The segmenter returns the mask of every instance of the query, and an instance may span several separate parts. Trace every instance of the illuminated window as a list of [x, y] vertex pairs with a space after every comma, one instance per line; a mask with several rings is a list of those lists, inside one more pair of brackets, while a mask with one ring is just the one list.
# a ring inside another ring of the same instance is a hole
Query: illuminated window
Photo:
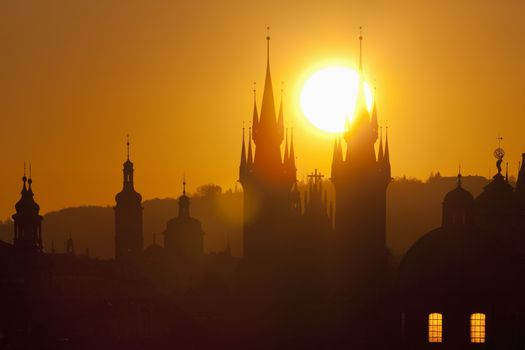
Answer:
[[442, 341], [443, 321], [442, 314], [440, 313], [431, 313], [428, 317], [428, 341], [431, 343], [441, 343]]
[[472, 343], [485, 343], [486, 333], [486, 315], [482, 313], [473, 313], [470, 318], [470, 337]]

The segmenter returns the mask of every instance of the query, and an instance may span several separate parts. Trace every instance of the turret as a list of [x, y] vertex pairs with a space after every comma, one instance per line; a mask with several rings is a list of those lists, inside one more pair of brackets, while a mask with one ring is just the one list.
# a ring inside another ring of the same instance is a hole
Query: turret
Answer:
[[126, 144], [127, 148], [127, 159], [123, 165], [123, 189], [115, 197], [116, 202], [115, 211], [115, 256], [118, 261], [131, 262], [135, 262], [140, 258], [143, 248], [143, 219], [142, 196], [134, 189], [134, 166], [130, 159], [130, 145], [129, 136]]
[[[25, 174], [25, 164], [24, 166], [24, 176], [22, 177], [23, 185], [21, 192], [21, 197], [15, 206], [16, 212], [12, 217], [14, 221], [14, 234], [13, 241], [14, 247], [17, 251], [21, 251], [33, 253], [37, 253], [42, 252], [42, 234], [41, 223], [43, 218], [39, 213], [40, 208], [34, 199], [34, 194], [32, 189], [31, 166], [30, 167], [30, 174], [28, 179]], [[27, 182], [28, 187], [25, 186]]]

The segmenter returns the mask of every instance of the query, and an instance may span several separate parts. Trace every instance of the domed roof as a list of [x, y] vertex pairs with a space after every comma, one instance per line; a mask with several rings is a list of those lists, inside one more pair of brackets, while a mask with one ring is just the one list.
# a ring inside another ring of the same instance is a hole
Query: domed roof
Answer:
[[[26, 215], [38, 215], [40, 208], [38, 204], [34, 200], [34, 194], [31, 187], [32, 183], [32, 179], [30, 177], [29, 181], [25, 176], [22, 179], [23, 183], [23, 187], [21, 193], [21, 197], [19, 201], [15, 205], [15, 207], [17, 214]], [[30, 185], [26, 189], [26, 182]]]
[[512, 276], [513, 267], [508, 258], [508, 254], [501, 243], [501, 235], [482, 230], [472, 225], [464, 225], [463, 227], [445, 228], [439, 228], [429, 232], [419, 239], [406, 253], [399, 268], [399, 281], [401, 289], [407, 294], [415, 293], [419, 294], [456, 293], [463, 291], [475, 291], [479, 293], [484, 290], [508, 284], [512, 277], [508, 277], [510, 272]]
[[445, 195], [443, 203], [446, 204], [459, 204], [457, 205], [465, 204], [469, 205], [473, 203], [474, 198], [471, 193], [463, 188], [461, 180], [462, 176], [460, 172], [458, 175], [458, 180], [457, 187], [449, 192]]

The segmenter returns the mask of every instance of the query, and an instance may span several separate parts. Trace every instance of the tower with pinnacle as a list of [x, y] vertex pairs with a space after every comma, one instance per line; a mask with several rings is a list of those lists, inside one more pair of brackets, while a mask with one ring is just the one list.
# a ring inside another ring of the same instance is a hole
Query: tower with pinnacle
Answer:
[[142, 197], [134, 188], [134, 165], [130, 160], [129, 149], [130, 145], [128, 136], [127, 145], [127, 159], [123, 165], [123, 189], [115, 197], [116, 202], [115, 211], [115, 257], [117, 261], [128, 263], [134, 263], [140, 258], [143, 248], [143, 218]]
[[[386, 243], [386, 191], [391, 179], [388, 137], [386, 128], [384, 143], [382, 131], [378, 126], [377, 110], [375, 100], [371, 114], [367, 108], [365, 93], [365, 85], [362, 62], [362, 36], [360, 35], [359, 85], [353, 123], [348, 122], [343, 137], [347, 153], [343, 157], [343, 147], [341, 137], [335, 140], [333, 155], [331, 180], [336, 188], [335, 226], [341, 261], [350, 280], [355, 279], [356, 284], [367, 285], [364, 281], [375, 276], [379, 276], [386, 267], [387, 252]], [[377, 156], [375, 150], [375, 144], [379, 137], [379, 144]]]
[[243, 133], [239, 174], [239, 181], [243, 187], [244, 197], [244, 221], [243, 225], [244, 239], [244, 255], [246, 259], [267, 259], [272, 255], [276, 256], [282, 253], [284, 248], [282, 241], [289, 230], [292, 210], [292, 189], [296, 181], [295, 152], [293, 142], [293, 132], [290, 137], [290, 143], [286, 142], [283, 158], [281, 151], [281, 147], [285, 138], [282, 96], [278, 114], [276, 114], [270, 66], [269, 51], [270, 38], [268, 34], [267, 39], [267, 64], [263, 97], [259, 114], [256, 102], [256, 94], [254, 89], [254, 104], [252, 122], [247, 142]]
[[16, 251], [31, 253], [39, 253], [43, 251], [42, 240], [42, 229], [41, 225], [43, 218], [39, 213], [40, 207], [35, 201], [32, 186], [31, 169], [30, 171], [29, 178], [26, 177], [24, 165], [23, 186], [21, 192], [21, 199], [15, 204], [16, 212], [12, 217], [14, 221], [14, 230], [13, 245]]

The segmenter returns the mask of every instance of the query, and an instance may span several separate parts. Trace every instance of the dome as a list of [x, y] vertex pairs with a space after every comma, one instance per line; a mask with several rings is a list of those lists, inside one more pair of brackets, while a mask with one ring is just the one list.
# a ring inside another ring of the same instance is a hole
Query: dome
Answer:
[[458, 186], [458, 187], [451, 191], [446, 194], [443, 203], [446, 204], [459, 204], [457, 205], [464, 204], [471, 205], [474, 200], [474, 198], [471, 193], [460, 186]]
[[[15, 207], [17, 214], [28, 215], [38, 215], [40, 208], [38, 204], [34, 200], [34, 194], [31, 187], [32, 181], [31, 179], [27, 180], [28, 179], [24, 176], [23, 180], [24, 184], [21, 193], [21, 197], [19, 201], [15, 205]], [[29, 184], [29, 188], [26, 188], [26, 180]]]

